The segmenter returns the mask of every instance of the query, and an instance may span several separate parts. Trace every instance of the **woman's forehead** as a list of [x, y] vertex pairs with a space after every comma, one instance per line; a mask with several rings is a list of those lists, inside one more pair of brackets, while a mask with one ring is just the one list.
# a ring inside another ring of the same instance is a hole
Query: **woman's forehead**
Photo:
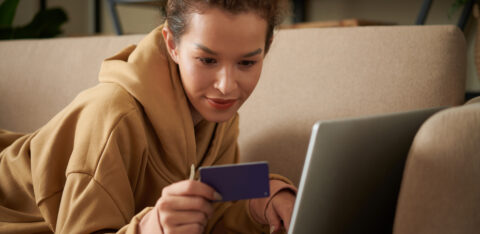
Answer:
[[258, 49], [263, 49], [266, 38], [267, 22], [256, 14], [252, 12], [233, 14], [215, 8], [199, 13], [192, 13], [187, 30], [182, 36], [181, 42], [201, 49], [198, 45], [201, 45], [213, 51], [227, 48], [231, 49], [236, 47], [246, 53], [252, 52]]

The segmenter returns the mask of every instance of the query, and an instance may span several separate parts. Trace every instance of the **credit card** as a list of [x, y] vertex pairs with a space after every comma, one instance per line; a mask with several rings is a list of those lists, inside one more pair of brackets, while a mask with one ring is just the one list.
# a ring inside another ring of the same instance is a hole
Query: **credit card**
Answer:
[[267, 162], [253, 162], [251, 163], [232, 164], [224, 165], [204, 167], [199, 167], [200, 181], [212, 187], [221, 195], [223, 199], [222, 201], [231, 201], [256, 198], [267, 197], [270, 195], [269, 179], [269, 171]]

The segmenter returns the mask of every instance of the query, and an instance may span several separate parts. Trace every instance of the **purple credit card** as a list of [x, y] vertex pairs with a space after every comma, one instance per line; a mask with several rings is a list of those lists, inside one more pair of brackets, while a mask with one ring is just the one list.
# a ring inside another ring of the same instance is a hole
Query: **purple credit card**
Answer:
[[255, 162], [251, 163], [234, 164], [206, 167], [200, 167], [199, 171], [200, 175], [200, 181], [207, 184], [216, 190], [221, 195], [223, 199], [222, 201], [227, 201], [247, 199], [255, 198], [268, 197], [270, 193], [269, 182], [269, 171], [267, 162]]

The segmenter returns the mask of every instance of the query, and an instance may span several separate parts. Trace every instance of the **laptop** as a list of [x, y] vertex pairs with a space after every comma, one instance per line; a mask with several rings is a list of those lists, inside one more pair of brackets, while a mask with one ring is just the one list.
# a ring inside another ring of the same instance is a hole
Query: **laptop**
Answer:
[[289, 230], [289, 234], [318, 233], [392, 233], [397, 200], [403, 174], [404, 165], [412, 142], [419, 128], [425, 120], [445, 107], [438, 107], [384, 115], [324, 121], [317, 122], [313, 127]]

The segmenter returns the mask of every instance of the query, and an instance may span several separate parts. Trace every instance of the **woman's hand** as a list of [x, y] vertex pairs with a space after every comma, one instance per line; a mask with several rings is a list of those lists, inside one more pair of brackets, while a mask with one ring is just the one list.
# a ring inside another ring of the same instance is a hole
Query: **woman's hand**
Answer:
[[211, 187], [201, 182], [190, 180], [185, 180], [169, 185], [162, 190], [162, 197], [158, 200], [154, 210], [158, 213], [159, 221], [164, 233], [202, 233], [209, 219], [213, 213], [213, 207], [210, 201], [217, 200], [221, 200], [220, 195]]
[[271, 228], [270, 232], [272, 233], [281, 230], [283, 227], [286, 231], [289, 229], [291, 217], [295, 201], [295, 197], [294, 193], [289, 190], [283, 190], [276, 194], [268, 205], [266, 211], [266, 217], [268, 221]]

